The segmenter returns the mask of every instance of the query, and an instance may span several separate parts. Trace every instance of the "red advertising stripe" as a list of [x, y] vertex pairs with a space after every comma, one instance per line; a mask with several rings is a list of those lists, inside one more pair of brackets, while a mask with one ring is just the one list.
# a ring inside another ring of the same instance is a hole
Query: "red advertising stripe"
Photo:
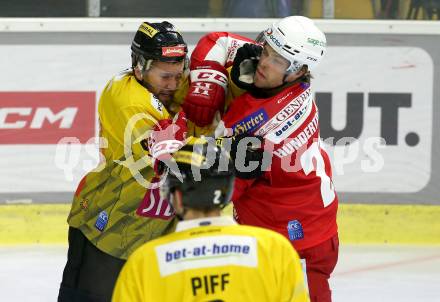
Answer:
[[96, 99], [95, 92], [88, 91], [86, 92], [0, 92], [0, 144], [56, 144], [62, 137], [77, 137], [81, 144], [95, 136], [95, 117]]

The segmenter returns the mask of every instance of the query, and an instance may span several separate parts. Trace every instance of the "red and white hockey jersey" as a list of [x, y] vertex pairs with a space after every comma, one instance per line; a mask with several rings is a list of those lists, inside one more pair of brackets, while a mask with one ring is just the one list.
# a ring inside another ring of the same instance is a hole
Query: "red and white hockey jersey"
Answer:
[[258, 226], [274, 230], [286, 236], [298, 251], [314, 246], [330, 238], [337, 233], [336, 215], [338, 202], [331, 177], [331, 167], [328, 155], [321, 147], [319, 136], [319, 119], [317, 107], [313, 99], [311, 88], [306, 84], [296, 84], [269, 98], [263, 99], [254, 98], [251, 94], [245, 93], [233, 101], [223, 119], [226, 127], [231, 128], [234, 134], [245, 132], [250, 134], [263, 136], [267, 145], [272, 149], [272, 161], [269, 171], [265, 172], [263, 176], [255, 180], [236, 179], [233, 200], [238, 221], [243, 224]]
[[[237, 179], [235, 185], [233, 199], [237, 219], [240, 223], [268, 228], [285, 235], [299, 251], [316, 245], [335, 235], [337, 231], [336, 216], [338, 201], [331, 177], [331, 167], [328, 155], [321, 147], [319, 140], [319, 120], [317, 107], [313, 99], [311, 88], [303, 84], [296, 85], [286, 88], [275, 96], [264, 99], [257, 99], [246, 93], [233, 100], [223, 118], [225, 125], [231, 128], [235, 135], [243, 132], [263, 136], [266, 142], [273, 147], [270, 171], [265, 172], [263, 176], [255, 180], [247, 180]], [[205, 36], [200, 40], [191, 57], [191, 66], [196, 66], [204, 60], [214, 60], [227, 67], [231, 66], [237, 49], [245, 43], [256, 43], [248, 38], [225, 32], [215, 32]], [[233, 98], [239, 94], [232, 92]], [[231, 82], [229, 88], [235, 88]]]

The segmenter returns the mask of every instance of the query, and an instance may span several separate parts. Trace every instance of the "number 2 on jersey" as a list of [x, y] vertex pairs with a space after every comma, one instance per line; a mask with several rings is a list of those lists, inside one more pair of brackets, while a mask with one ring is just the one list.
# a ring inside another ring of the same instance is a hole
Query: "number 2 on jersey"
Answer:
[[[321, 153], [320, 147], [318, 142], [314, 142], [300, 157], [301, 165], [305, 174], [307, 175], [316, 170], [316, 174], [321, 180], [321, 195], [323, 202], [324, 207], [329, 206], [335, 199], [335, 193], [333, 183], [329, 176], [326, 174], [325, 167], [325, 163]], [[316, 168], [312, 160], [315, 159], [316, 163]]]

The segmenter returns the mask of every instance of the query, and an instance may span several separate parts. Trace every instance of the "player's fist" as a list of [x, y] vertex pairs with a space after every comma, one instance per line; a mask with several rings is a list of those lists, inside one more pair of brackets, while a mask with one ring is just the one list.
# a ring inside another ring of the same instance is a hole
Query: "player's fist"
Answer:
[[182, 107], [188, 118], [198, 126], [203, 127], [211, 124], [217, 111], [223, 113], [225, 102], [225, 98], [227, 87], [227, 72], [225, 68], [217, 62], [213, 61], [203, 61], [202, 64], [190, 71], [190, 79], [191, 81], [188, 93], [183, 103]]
[[256, 69], [262, 50], [263, 49], [261, 45], [247, 43], [238, 49], [234, 60], [233, 65], [231, 72], [231, 78], [234, 83], [240, 88], [247, 90], [251, 90], [253, 87], [254, 77]]
[[164, 167], [162, 164], [171, 158], [171, 154], [179, 150], [184, 144], [186, 138], [187, 128], [186, 118], [185, 113], [182, 111], [175, 116], [173, 120], [169, 119], [160, 120], [157, 123], [149, 133], [148, 142], [148, 148], [151, 158], [152, 156], [154, 169], [157, 174], [162, 174]]

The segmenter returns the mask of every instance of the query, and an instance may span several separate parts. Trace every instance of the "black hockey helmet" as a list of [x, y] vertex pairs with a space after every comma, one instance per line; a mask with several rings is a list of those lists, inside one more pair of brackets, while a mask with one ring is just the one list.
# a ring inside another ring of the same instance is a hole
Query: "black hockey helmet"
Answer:
[[232, 193], [234, 179], [233, 170], [233, 164], [228, 152], [222, 147], [217, 145], [215, 139], [211, 138], [194, 138], [178, 151], [172, 155], [177, 164], [179, 172], [171, 169], [161, 190], [164, 197], [171, 201], [171, 195], [177, 190], [181, 192], [182, 198], [182, 203], [185, 208], [189, 208], [201, 210], [207, 210], [215, 208], [222, 208], [229, 203]]
[[171, 62], [178, 62], [185, 59], [188, 51], [187, 45], [184, 41], [181, 35], [171, 23], [165, 21], [160, 23], [152, 23], [146, 22], [142, 23], [136, 33], [132, 43], [131, 48], [134, 56], [141, 56], [146, 60], [157, 60]]

